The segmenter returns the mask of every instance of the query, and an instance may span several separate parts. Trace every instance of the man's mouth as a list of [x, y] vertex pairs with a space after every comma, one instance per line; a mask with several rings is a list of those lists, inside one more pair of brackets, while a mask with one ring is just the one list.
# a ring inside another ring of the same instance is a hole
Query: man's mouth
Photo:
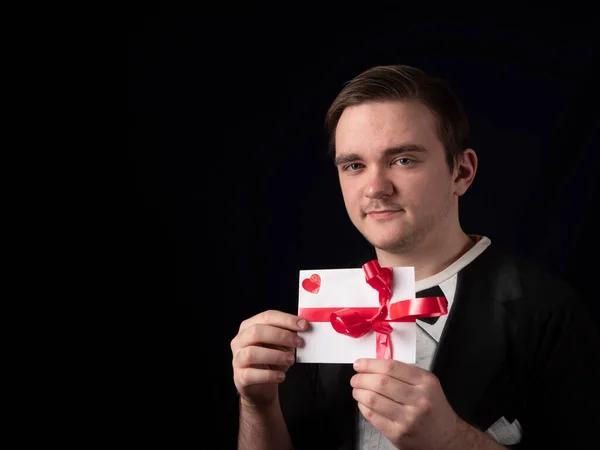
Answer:
[[402, 211], [403, 210], [391, 209], [382, 209], [380, 210], [372, 210], [367, 212], [366, 215], [371, 218], [376, 219], [383, 219], [388, 218]]

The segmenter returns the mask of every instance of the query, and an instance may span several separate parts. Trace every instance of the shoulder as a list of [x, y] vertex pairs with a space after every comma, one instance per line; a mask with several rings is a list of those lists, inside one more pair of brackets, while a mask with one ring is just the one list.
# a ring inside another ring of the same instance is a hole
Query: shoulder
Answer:
[[[490, 245], [480, 256], [481, 260], [473, 265], [472, 272], [469, 276], [469, 284], [478, 283], [480, 287], [474, 292], [483, 294], [491, 300], [492, 304], [497, 305], [522, 339], [521, 343], [528, 341], [523, 336], [531, 336], [534, 343], [540, 338], [544, 338], [548, 346], [558, 348], [568, 348], [575, 353], [575, 348], [593, 348], [600, 351], [600, 330], [589, 305], [581, 295], [565, 279], [527, 258], [505, 247]], [[559, 344], [568, 337], [572, 345]]]
[[486, 283], [493, 297], [502, 300], [516, 300], [525, 307], [536, 309], [552, 310], [558, 308], [581, 307], [581, 300], [573, 286], [562, 277], [539, 264], [509, 248], [498, 244], [492, 244], [477, 258], [470, 271], [469, 278], [475, 278]]

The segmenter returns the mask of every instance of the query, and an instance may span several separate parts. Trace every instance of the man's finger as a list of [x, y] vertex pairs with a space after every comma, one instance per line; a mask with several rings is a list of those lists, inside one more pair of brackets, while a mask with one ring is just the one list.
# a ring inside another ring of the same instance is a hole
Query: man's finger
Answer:
[[285, 374], [281, 371], [264, 369], [250, 368], [243, 368], [235, 371], [234, 381], [236, 386], [239, 390], [244, 387], [255, 385], [281, 383], [285, 378]]
[[242, 322], [239, 330], [240, 332], [256, 324], [264, 324], [273, 326], [294, 331], [299, 331], [307, 329], [307, 321], [299, 317], [299, 316], [275, 310], [267, 310], [256, 315]]
[[358, 389], [353, 389], [352, 394], [353, 398], [360, 404], [364, 405], [370, 410], [388, 420], [393, 421], [400, 422], [405, 412], [405, 406], [395, 402], [384, 396], [370, 390]]
[[257, 365], [284, 366], [290, 366], [294, 361], [294, 354], [291, 352], [283, 351], [256, 346], [249, 346], [243, 348], [233, 356], [233, 366], [243, 368]]
[[369, 408], [363, 404], [359, 402], [357, 402], [358, 407], [363, 416], [377, 429], [385, 436], [392, 436], [394, 432], [395, 427], [397, 427], [396, 422], [392, 421]]
[[301, 345], [302, 340], [297, 334], [297, 332], [269, 325], [257, 324], [244, 330], [236, 337], [233, 349], [234, 355], [241, 349], [250, 346], [265, 346], [296, 348]]
[[[350, 379], [350, 385], [356, 390], [364, 390], [379, 394], [397, 403], [407, 405], [412, 404], [418, 397], [419, 390], [412, 385], [387, 375], [376, 373], [357, 373]], [[365, 404], [373, 409], [373, 406], [366, 403]]]
[[396, 379], [415, 386], [423, 383], [425, 376], [427, 372], [416, 366], [399, 361], [391, 359], [360, 358], [354, 362], [354, 369], [360, 373], [374, 373], [386, 375]]

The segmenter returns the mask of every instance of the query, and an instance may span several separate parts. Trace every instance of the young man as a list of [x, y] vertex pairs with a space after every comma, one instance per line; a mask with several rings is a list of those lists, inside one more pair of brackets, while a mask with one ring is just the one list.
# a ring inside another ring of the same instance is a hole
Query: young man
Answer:
[[458, 449], [545, 448], [575, 449], [593, 447], [600, 418], [597, 408], [600, 389], [600, 336], [594, 323], [568, 286], [520, 258], [492, 245], [486, 236], [466, 235], [459, 222], [458, 200], [469, 188], [477, 171], [477, 154], [469, 146], [468, 122], [458, 101], [444, 82], [408, 66], [377, 66], [359, 75], [344, 87], [329, 109], [326, 122], [343, 197], [350, 220], [375, 249], [381, 267], [414, 266], [418, 295], [444, 295], [448, 301], [448, 314], [436, 320], [417, 320], [417, 364], [408, 364], [390, 359], [362, 359], [353, 364], [294, 364], [294, 350], [302, 343], [296, 332], [311, 326], [297, 316], [278, 311], [267, 311], [245, 320], [231, 343], [235, 384], [240, 396], [239, 449]]

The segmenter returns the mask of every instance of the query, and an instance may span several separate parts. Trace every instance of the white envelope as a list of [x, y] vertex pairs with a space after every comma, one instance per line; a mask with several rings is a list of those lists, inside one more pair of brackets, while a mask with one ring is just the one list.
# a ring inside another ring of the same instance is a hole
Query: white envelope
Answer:
[[[299, 274], [299, 316], [303, 308], [326, 308], [379, 307], [379, 292], [366, 282], [364, 269], [360, 268], [343, 269], [301, 270]], [[337, 332], [329, 321], [317, 322], [312, 321], [308, 331], [298, 333], [303, 339], [303, 346], [297, 349], [296, 358], [297, 363], [352, 363], [359, 358], [376, 358], [376, 334], [374, 330], [361, 337], [355, 338]], [[401, 322], [388, 322], [394, 330], [391, 332], [392, 358], [407, 363], [416, 363], [416, 323], [412, 321]], [[414, 267], [394, 267], [393, 271], [391, 304], [400, 301], [414, 298], [415, 294]]]

